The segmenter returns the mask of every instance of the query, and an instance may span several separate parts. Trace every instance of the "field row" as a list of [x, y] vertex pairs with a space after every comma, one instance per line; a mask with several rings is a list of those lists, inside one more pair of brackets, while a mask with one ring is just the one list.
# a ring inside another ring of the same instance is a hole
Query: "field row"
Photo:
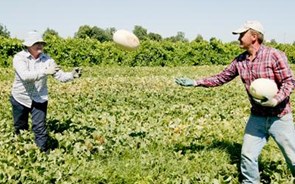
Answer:
[[[198, 78], [214, 74], [222, 70], [224, 66], [203, 66], [199, 67], [94, 67], [84, 68], [84, 75], [78, 80], [67, 83], [59, 83], [50, 77], [49, 84], [50, 96], [47, 125], [50, 133], [52, 146], [57, 147], [48, 155], [41, 153], [34, 144], [34, 134], [30, 131], [24, 132], [17, 138], [13, 133], [11, 107], [8, 100], [13, 79], [13, 70], [2, 68], [0, 79], [0, 129], [1, 133], [0, 144], [0, 183], [15, 183], [155, 183], [239, 183], [239, 168], [240, 152], [244, 127], [249, 114], [249, 103], [242, 84], [238, 78], [230, 83], [218, 88], [186, 88], [178, 86], [174, 83], [175, 77], [184, 76], [194, 78]], [[271, 139], [270, 143], [264, 149], [260, 160], [262, 183], [285, 183], [291, 178], [279, 149]]]

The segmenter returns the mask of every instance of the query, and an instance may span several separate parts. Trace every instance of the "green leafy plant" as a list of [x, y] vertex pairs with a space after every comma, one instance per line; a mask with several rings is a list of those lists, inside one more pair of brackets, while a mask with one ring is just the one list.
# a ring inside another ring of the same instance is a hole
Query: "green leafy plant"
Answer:
[[[184, 75], [193, 78], [199, 78], [214, 74], [224, 68], [223, 66], [171, 67], [111, 67], [93, 66], [84, 68], [84, 75], [79, 79], [69, 83], [59, 83], [52, 78], [48, 80], [50, 95], [47, 122], [51, 143], [57, 146], [48, 155], [41, 153], [34, 143], [34, 136], [32, 131], [23, 131], [20, 136], [13, 135], [13, 128], [11, 106], [9, 102], [10, 88], [13, 81], [13, 70], [9, 68], [1, 68], [2, 74], [0, 82], [0, 134], [0, 183], [7, 183], [177, 183], [239, 183], [239, 166], [242, 137], [250, 106], [241, 81], [237, 79], [226, 85], [216, 88], [186, 88], [178, 86], [174, 82], [175, 77]], [[288, 183], [292, 178], [279, 149], [271, 139], [268, 145], [263, 149], [260, 161], [262, 183]], [[170, 49], [178, 50], [171, 44]]]

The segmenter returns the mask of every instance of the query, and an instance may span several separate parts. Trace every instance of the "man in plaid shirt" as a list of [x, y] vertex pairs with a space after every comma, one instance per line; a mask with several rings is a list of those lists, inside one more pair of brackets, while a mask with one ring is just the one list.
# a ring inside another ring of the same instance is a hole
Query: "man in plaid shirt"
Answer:
[[[276, 142], [279, 146], [294, 177], [295, 175], [295, 133], [290, 102], [290, 95], [294, 87], [294, 77], [288, 63], [286, 55], [282, 52], [273, 48], [266, 47], [262, 44], [264, 37], [264, 33], [262, 25], [257, 21], [248, 21], [240, 28], [232, 33], [239, 34], [240, 47], [247, 50], [234, 59], [231, 64], [218, 74], [204, 79], [194, 80], [187, 78], [177, 78], [175, 82], [182, 86], [190, 86], [195, 87], [199, 86], [206, 87], [213, 87], [222, 85], [232, 80], [239, 75], [244, 85], [251, 104], [251, 114], [247, 123], [244, 136], [241, 157], [241, 170], [243, 177], [243, 183], [259, 183], [260, 179], [258, 167], [258, 158], [264, 145], [267, 143], [269, 136], [273, 137]], [[253, 98], [249, 92], [250, 85], [254, 80], [260, 78], [267, 78], [275, 81], [279, 89], [278, 93], [274, 97], [264, 101]]]

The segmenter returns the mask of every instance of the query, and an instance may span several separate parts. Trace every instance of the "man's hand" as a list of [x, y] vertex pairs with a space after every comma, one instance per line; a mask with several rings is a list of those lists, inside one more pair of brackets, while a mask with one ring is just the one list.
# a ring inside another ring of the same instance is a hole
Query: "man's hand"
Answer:
[[257, 103], [262, 106], [269, 107], [274, 107], [278, 105], [278, 101], [274, 98], [267, 99], [269, 98], [265, 97], [263, 97], [265, 98], [260, 100], [260, 99], [253, 98], [253, 100]]
[[195, 83], [194, 85], [195, 81], [191, 79], [187, 78], [176, 78], [175, 81], [178, 85], [184, 86], [188, 86], [191, 87], [195, 85]]
[[78, 78], [81, 77], [82, 73], [82, 69], [78, 67], [75, 67], [72, 72], [74, 78]]
[[46, 69], [45, 67], [44, 73], [47, 75], [52, 75], [59, 71], [60, 69], [61, 68], [57, 65], [55, 64], [51, 64], [53, 65], [49, 65]]

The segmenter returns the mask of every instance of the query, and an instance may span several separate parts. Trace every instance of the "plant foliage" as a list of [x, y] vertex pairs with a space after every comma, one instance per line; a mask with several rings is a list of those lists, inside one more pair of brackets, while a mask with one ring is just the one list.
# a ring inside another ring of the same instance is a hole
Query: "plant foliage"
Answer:
[[[0, 151], [0, 183], [162, 183], [239, 183], [239, 167], [242, 138], [246, 120], [249, 114], [249, 103], [241, 81], [237, 79], [224, 86], [216, 88], [185, 88], [174, 84], [174, 78], [180, 76], [199, 78], [214, 74], [222, 70], [224, 66], [172, 67], [103, 67], [93, 66], [84, 68], [84, 74], [81, 78], [69, 83], [59, 83], [49, 77], [50, 100], [48, 109], [47, 124], [51, 142], [56, 148], [47, 155], [39, 151], [34, 142], [34, 136], [32, 131], [24, 131], [18, 136], [14, 136], [11, 108], [9, 101], [10, 89], [13, 79], [13, 69], [1, 68], [0, 93]], [[260, 164], [262, 183], [292, 183], [290, 173], [287, 167], [279, 149], [271, 138], [269, 142], [264, 148], [259, 162]]]
[[[48, 54], [60, 64], [64, 66], [91, 66], [95, 65], [104, 66], [108, 65], [111, 66], [188, 66], [211, 65], [227, 65], [242, 51], [236, 42], [228, 43], [224, 43], [215, 38], [212, 38], [208, 41], [199, 38], [192, 42], [182, 41], [172, 41], [168, 39], [159, 41], [157, 38], [142, 40], [140, 46], [136, 51], [126, 51], [119, 48], [111, 41], [99, 41], [90, 37], [76, 38], [62, 38], [55, 34], [46, 34], [45, 39], [47, 43], [45, 50]], [[1, 37], [0, 42], [0, 66], [6, 67], [11, 65], [11, 61], [14, 54], [22, 49], [21, 41], [14, 38], [9, 38]], [[295, 45], [271, 43], [269, 45], [281, 50], [286, 53], [290, 63], [295, 63]], [[112, 34], [114, 29], [107, 30], [108, 34]]]

